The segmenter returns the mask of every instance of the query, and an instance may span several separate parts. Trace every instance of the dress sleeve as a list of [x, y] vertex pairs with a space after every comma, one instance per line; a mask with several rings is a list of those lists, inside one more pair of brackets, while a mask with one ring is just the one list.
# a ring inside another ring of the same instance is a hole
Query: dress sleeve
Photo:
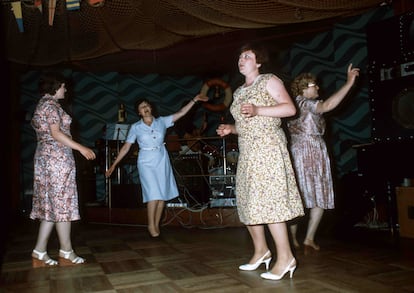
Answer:
[[47, 124], [51, 125], [52, 124], [56, 124], [60, 123], [61, 118], [59, 112], [59, 107], [56, 103], [48, 102], [44, 104], [44, 109], [43, 109]]
[[166, 116], [160, 117], [164, 123], [165, 127], [168, 128], [174, 125], [173, 119], [173, 115], [170, 115]]
[[301, 108], [303, 111], [310, 112], [316, 114], [317, 114], [316, 110], [318, 103], [322, 102], [320, 100], [304, 99], [299, 103], [300, 110]]
[[126, 140], [126, 142], [133, 144], [134, 143], [137, 141], [137, 133], [136, 128], [137, 130], [137, 124], [135, 123], [136, 124], [132, 124], [129, 129], [128, 132]]

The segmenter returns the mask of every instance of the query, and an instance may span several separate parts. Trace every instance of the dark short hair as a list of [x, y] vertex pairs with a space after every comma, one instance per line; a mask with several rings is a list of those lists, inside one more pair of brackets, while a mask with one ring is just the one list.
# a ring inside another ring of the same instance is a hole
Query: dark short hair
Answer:
[[269, 61], [269, 56], [268, 51], [262, 44], [256, 43], [247, 43], [242, 46], [239, 51], [239, 54], [242, 54], [243, 52], [251, 50], [255, 55], [256, 57], [256, 62], [259, 64], [267, 64]]
[[138, 99], [135, 103], [135, 111], [138, 116], [140, 116], [138, 109], [139, 105], [145, 102], [149, 104], [150, 105], [152, 114], [154, 117], [158, 117], [158, 114], [156, 108], [152, 102], [149, 99], [145, 98], [138, 98]]
[[52, 95], [55, 95], [57, 91], [61, 86], [62, 84], [66, 82], [65, 78], [63, 74], [59, 72], [55, 72], [49, 71], [51, 72], [47, 72], [43, 73], [39, 80], [38, 85], [38, 90], [41, 96], [42, 95], [48, 94]]

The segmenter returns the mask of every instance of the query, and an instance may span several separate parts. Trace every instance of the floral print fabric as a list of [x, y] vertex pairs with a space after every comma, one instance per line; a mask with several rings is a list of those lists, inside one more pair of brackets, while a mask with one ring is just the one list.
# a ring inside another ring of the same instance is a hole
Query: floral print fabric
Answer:
[[32, 208], [30, 218], [55, 222], [61, 222], [79, 220], [78, 196], [76, 178], [76, 170], [74, 157], [72, 149], [55, 140], [51, 135], [50, 125], [59, 123], [62, 132], [71, 137], [70, 128], [72, 120], [70, 116], [66, 113], [55, 99], [44, 97], [43, 96], [36, 107], [31, 123], [36, 133], [37, 139], [37, 145], [34, 157], [34, 178]]
[[234, 100], [230, 109], [236, 123], [235, 125], [238, 133], [239, 151], [240, 151], [236, 177], [236, 195], [238, 212], [240, 221], [247, 225], [262, 224], [282, 222], [304, 215], [303, 207], [297, 186], [287, 147], [287, 142], [285, 134], [281, 127], [281, 118], [258, 116], [247, 118], [243, 117], [240, 112], [241, 104], [248, 102], [258, 106], [268, 106], [275, 105], [276, 101], [269, 95], [266, 89], [267, 82], [273, 75], [267, 74], [259, 75], [255, 82], [249, 87], [239, 87], [234, 93]]

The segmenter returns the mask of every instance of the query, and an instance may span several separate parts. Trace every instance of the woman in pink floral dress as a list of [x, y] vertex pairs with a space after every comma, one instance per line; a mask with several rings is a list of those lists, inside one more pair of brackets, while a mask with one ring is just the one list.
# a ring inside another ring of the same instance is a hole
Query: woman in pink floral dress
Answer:
[[31, 123], [36, 133], [37, 139], [37, 145], [34, 157], [34, 178], [32, 208], [30, 218], [40, 220], [40, 224], [37, 241], [32, 254], [33, 266], [53, 266], [58, 264], [56, 260], [51, 259], [47, 253], [47, 246], [50, 235], [55, 226], [60, 244], [59, 257], [59, 264], [77, 264], [83, 263], [84, 259], [76, 255], [72, 248], [71, 239], [71, 222], [80, 219], [78, 204], [78, 197], [76, 179], [76, 170], [73, 150], [79, 151], [86, 159], [91, 160], [96, 159], [93, 150], [78, 143], [73, 140], [70, 131], [70, 127], [72, 120], [71, 116], [66, 113], [59, 103], [59, 100], [64, 99], [66, 90], [64, 77], [57, 73], [45, 73], [39, 81], [39, 90], [41, 97], [36, 107]]
[[[334, 209], [334, 195], [333, 182], [331, 171], [330, 161], [324, 137], [326, 125], [323, 114], [336, 108], [347, 95], [354, 84], [356, 79], [359, 75], [360, 68], [353, 68], [350, 63], [347, 70], [347, 81], [340, 89], [325, 100], [320, 99], [318, 92], [319, 88], [316, 82], [316, 76], [310, 73], [303, 73], [298, 75], [293, 81], [291, 85], [291, 89], [296, 101], [298, 109], [298, 115], [292, 120], [288, 121], [288, 126], [291, 142], [291, 152], [297, 180], [305, 208], [309, 209], [309, 219], [307, 227], [305, 239], [303, 242], [305, 254], [311, 252], [320, 250], [319, 245], [315, 243], [314, 238], [325, 209]], [[297, 249], [300, 246], [296, 236], [297, 228], [297, 223], [293, 223], [290, 227], [294, 245]]]

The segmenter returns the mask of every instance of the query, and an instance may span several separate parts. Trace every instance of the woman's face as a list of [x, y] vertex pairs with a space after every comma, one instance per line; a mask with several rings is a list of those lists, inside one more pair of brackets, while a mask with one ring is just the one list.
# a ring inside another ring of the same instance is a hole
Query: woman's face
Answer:
[[150, 104], [146, 102], [143, 102], [138, 105], [138, 112], [141, 117], [145, 117], [152, 116], [152, 109]]
[[238, 60], [238, 65], [240, 73], [246, 76], [247, 75], [252, 72], [256, 72], [260, 66], [260, 64], [257, 64], [255, 55], [252, 50], [248, 50], [241, 53]]
[[59, 89], [57, 90], [55, 95], [56, 99], [63, 99], [65, 98], [65, 94], [66, 90], [65, 83], [62, 83]]

